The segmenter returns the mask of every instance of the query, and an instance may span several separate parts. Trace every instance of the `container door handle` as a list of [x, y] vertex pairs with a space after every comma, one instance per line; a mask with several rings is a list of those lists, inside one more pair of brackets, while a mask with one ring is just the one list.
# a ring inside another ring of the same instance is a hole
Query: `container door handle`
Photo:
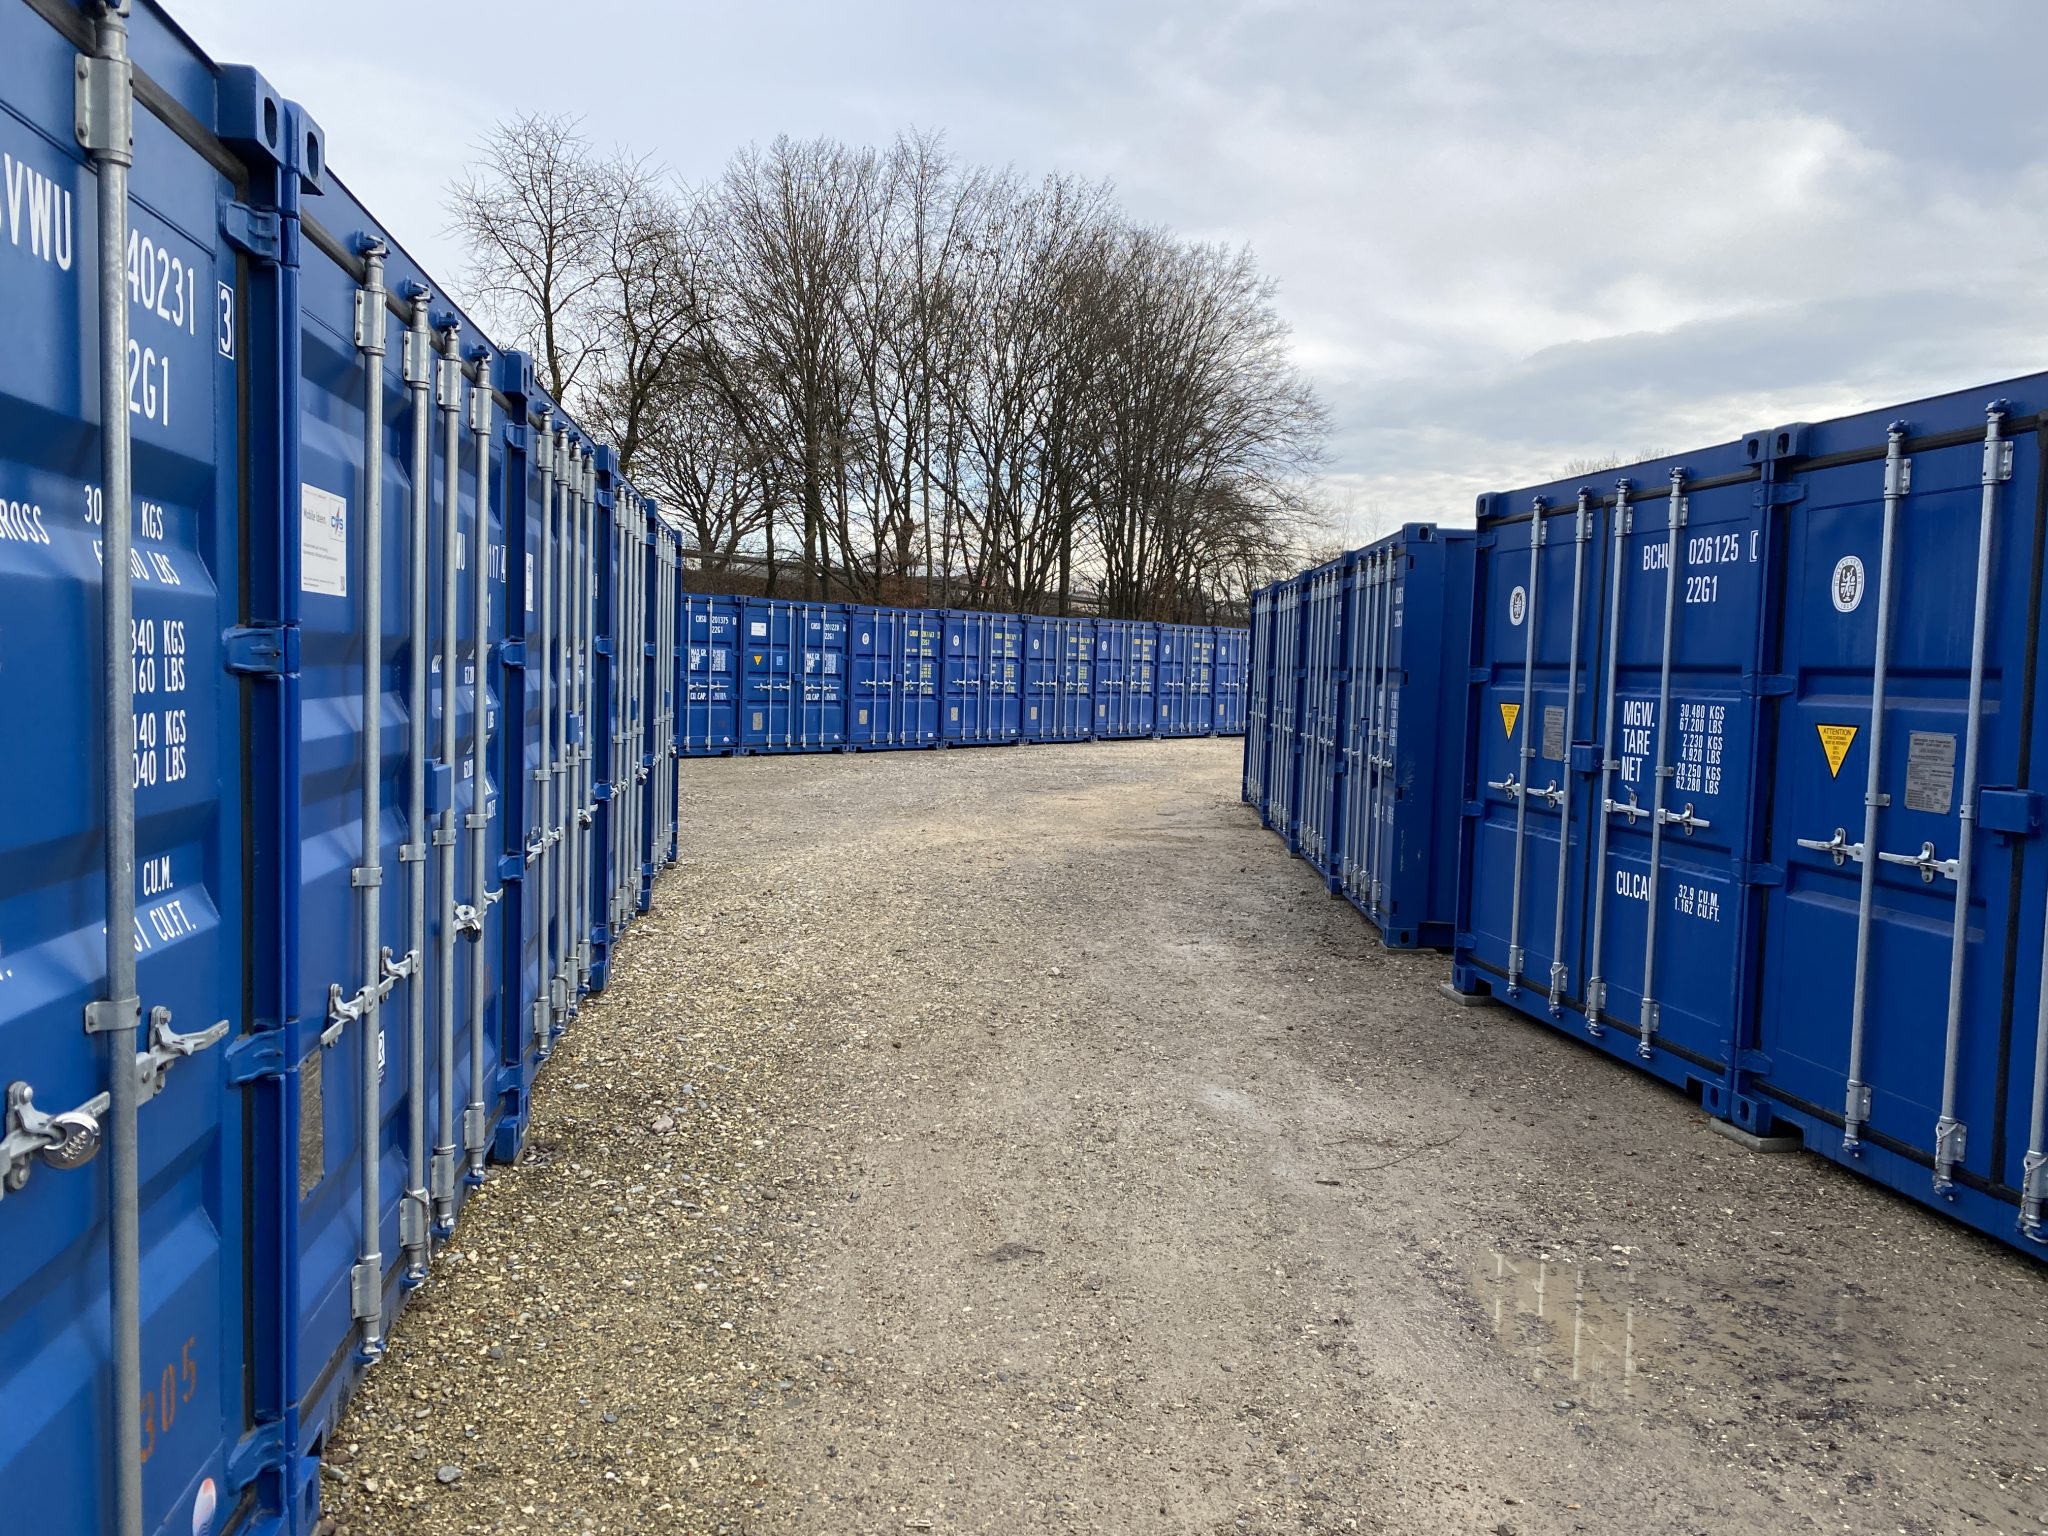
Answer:
[[1825, 841], [1803, 838], [1795, 840], [1798, 847], [1812, 851], [1829, 854], [1834, 864], [1839, 867], [1850, 861], [1860, 865], [1864, 862], [1864, 846], [1863, 842], [1849, 843], [1846, 839], [1846, 828], [1836, 827], [1831, 838]]
[[1932, 884], [1937, 875], [1953, 881], [1958, 879], [1960, 866], [1959, 859], [1942, 860], [1936, 857], [1935, 846], [1932, 842], [1925, 842], [1916, 856], [1879, 850], [1878, 857], [1880, 861], [1918, 869], [1924, 883]]

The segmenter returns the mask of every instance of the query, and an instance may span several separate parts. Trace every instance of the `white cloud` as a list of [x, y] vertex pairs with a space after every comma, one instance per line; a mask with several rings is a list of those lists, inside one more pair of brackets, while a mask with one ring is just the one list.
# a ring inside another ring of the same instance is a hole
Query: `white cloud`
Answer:
[[1828, 0], [1547, 0], [1187, 0], [1169, 5], [1067, 0], [1026, 8], [970, 8], [924, 0], [667, 8], [590, 0], [575, 11], [519, 0], [430, 26], [399, 0], [363, 0], [345, 25], [254, 0], [173, 0], [179, 17], [223, 57], [251, 60], [323, 120], [335, 166], [421, 257], [446, 270], [460, 257], [441, 238], [441, 191], [492, 117], [538, 105], [584, 114], [591, 135], [652, 151], [688, 178], [711, 176], [735, 146], [783, 132], [878, 140], [910, 125], [943, 129], [964, 158], [1113, 177], [1135, 216], [1255, 249], [1298, 332], [1298, 354], [1333, 408], [1332, 493], [1354, 519], [1468, 518], [1474, 495], [1546, 477], [1570, 459], [1722, 439], [1761, 424], [1880, 404], [2038, 367], [2048, 295], [2048, 121], [2035, 108], [2048, 12], [2036, 7], [1925, 9], [1892, 0], [1847, 9]]

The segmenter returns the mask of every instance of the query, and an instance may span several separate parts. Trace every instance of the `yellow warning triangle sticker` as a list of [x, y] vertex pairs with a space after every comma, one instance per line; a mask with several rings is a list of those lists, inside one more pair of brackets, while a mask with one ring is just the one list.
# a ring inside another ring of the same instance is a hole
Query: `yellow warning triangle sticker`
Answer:
[[1517, 703], [1502, 702], [1499, 706], [1505, 733], [1511, 738], [1521, 706]]
[[1817, 724], [1817, 730], [1830, 770], [1831, 777], [1837, 777], [1858, 729], [1855, 725]]

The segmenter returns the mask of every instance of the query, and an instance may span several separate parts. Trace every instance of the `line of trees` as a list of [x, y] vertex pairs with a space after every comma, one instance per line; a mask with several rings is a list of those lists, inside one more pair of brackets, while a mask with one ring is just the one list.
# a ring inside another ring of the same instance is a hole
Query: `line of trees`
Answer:
[[1292, 568], [1326, 428], [1323, 410], [1291, 358], [1271, 285], [1246, 251], [1190, 242], [1128, 220], [1104, 184], [958, 165], [935, 136], [906, 136], [883, 150], [790, 139], [737, 153], [715, 183], [684, 189], [651, 161], [595, 151], [568, 118], [534, 114], [499, 125], [452, 196], [455, 228], [475, 254], [468, 282], [483, 311], [535, 355], [544, 383], [614, 444], [626, 473], [684, 524], [714, 586], [728, 563], [765, 566], [767, 588], [791, 595], [1063, 612], [1082, 598], [1111, 616], [1200, 621], [1236, 610], [1250, 587]]

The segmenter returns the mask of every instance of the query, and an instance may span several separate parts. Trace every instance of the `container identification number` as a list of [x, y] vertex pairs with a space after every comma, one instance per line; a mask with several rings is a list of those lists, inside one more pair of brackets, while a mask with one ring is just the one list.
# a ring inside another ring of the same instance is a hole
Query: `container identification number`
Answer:
[[197, 1337], [193, 1335], [185, 1339], [179, 1360], [164, 1364], [155, 1389], [141, 1394], [141, 1461], [147, 1463], [155, 1452], [159, 1434], [168, 1434], [174, 1426], [180, 1405], [190, 1402], [198, 1386]]

